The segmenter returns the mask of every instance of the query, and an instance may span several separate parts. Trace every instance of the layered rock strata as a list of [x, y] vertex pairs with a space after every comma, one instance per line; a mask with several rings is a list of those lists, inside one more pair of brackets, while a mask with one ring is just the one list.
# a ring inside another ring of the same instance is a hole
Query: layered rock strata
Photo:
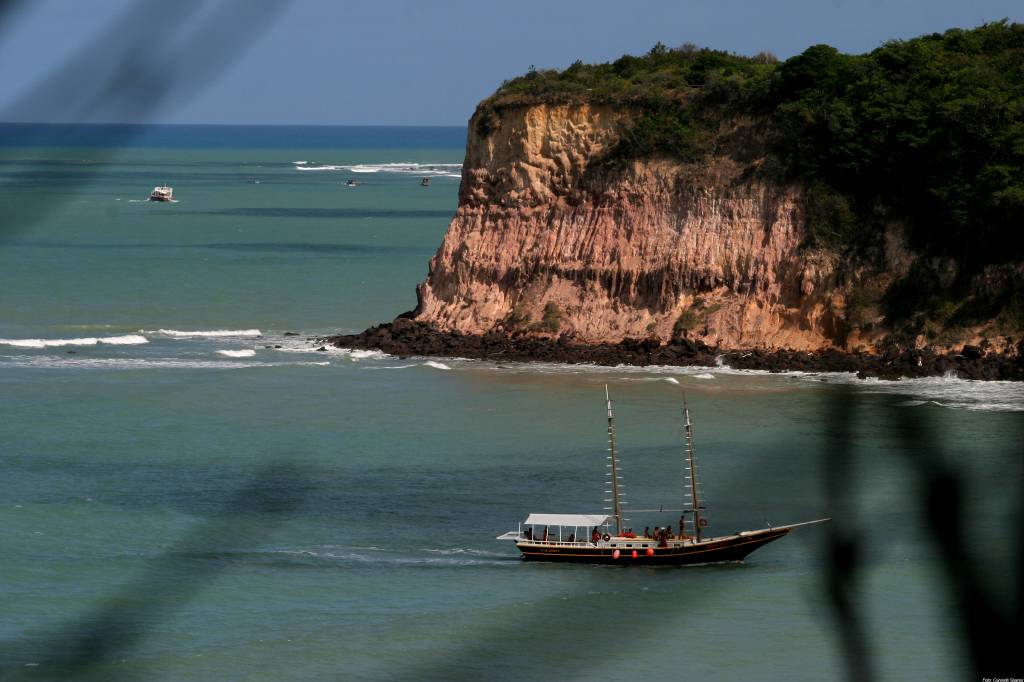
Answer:
[[477, 116], [470, 124], [458, 210], [419, 290], [415, 319], [441, 330], [475, 335], [496, 331], [565, 337], [581, 343], [616, 343], [627, 338], [689, 338], [725, 348], [785, 348], [803, 350], [841, 347], [847, 342], [843, 296], [833, 256], [800, 248], [805, 236], [799, 189], [766, 182], [724, 154], [692, 165], [660, 157], [619, 164], [606, 163], [607, 155], [636, 114], [627, 108], [579, 104], [522, 106], [505, 109], [483, 126]]

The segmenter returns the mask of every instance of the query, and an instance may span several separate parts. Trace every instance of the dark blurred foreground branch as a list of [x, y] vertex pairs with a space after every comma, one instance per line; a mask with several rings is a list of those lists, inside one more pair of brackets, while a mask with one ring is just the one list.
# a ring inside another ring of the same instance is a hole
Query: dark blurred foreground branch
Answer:
[[833, 521], [828, 525], [827, 561], [823, 566], [825, 588], [832, 610], [839, 640], [847, 666], [847, 678], [859, 682], [867, 682], [874, 679], [873, 657], [859, 606], [861, 596], [858, 590], [862, 571], [863, 549], [857, 522], [856, 499], [854, 431], [852, 425], [855, 404], [852, 392], [845, 386], [838, 389], [830, 399], [827, 411], [828, 425], [823, 445], [822, 460], [825, 473], [824, 486]]
[[[218, 79], [222, 72], [270, 27], [285, 5], [283, 0], [222, 0], [213, 4], [199, 0], [180, 0], [171, 7], [157, 0], [138, 0], [69, 60], [0, 113], [0, 121], [36, 122], [49, 119], [58, 111], [63, 120], [76, 124], [87, 122], [148, 123], [165, 107], [182, 105]], [[13, 225], [8, 218], [0, 217], [0, 241], [28, 228], [56, 208], [53, 202], [38, 202]], [[144, 130], [140, 126], [114, 128], [111, 144], [92, 156], [100, 163]], [[20, 2], [0, 2], [0, 22], [11, 22], [21, 7]], [[73, 182], [83, 184], [88, 176], [82, 175]], [[173, 13], [173, 21], [163, 20], [168, 11]], [[77, 187], [65, 187], [65, 195]]]
[[[935, 425], [924, 424], [916, 410], [901, 410], [896, 417], [904, 453], [917, 477], [918, 488], [916, 498], [940, 557], [940, 567], [956, 608], [955, 615], [977, 678], [1021, 677], [1024, 666], [1021, 644], [1024, 640], [1024, 576], [1024, 493], [1017, 487], [1016, 519], [1011, 519], [1004, 541], [1014, 549], [1013, 564], [1004, 568], [1014, 577], [1012, 592], [1006, 595], [996, 594], [980, 572], [980, 563], [985, 558], [970, 552], [966, 542], [968, 536], [966, 488], [962, 473], [947, 460]], [[1024, 465], [1024, 452], [1021, 448], [1022, 440], [1018, 440], [1018, 450], [1010, 458], [1013, 468], [1005, 474], [1021, 481]], [[968, 453], [959, 453], [957, 457], [965, 457]]]
[[107, 667], [139, 644], [153, 627], [184, 606], [229, 564], [208, 559], [227, 546], [247, 547], [256, 544], [276, 522], [301, 505], [298, 492], [306, 488], [305, 477], [296, 467], [275, 464], [265, 469], [227, 500], [218, 514], [195, 527], [168, 551], [151, 560], [149, 569], [137, 579], [106, 599], [105, 605], [62, 628], [0, 643], [0, 680], [38, 679], [76, 679], [101, 672], [104, 679], [119, 679], [116, 669]]

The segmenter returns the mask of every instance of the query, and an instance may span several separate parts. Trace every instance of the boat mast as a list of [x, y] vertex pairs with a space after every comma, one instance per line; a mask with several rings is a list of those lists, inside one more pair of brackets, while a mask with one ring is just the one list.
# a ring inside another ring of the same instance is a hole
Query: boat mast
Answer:
[[607, 491], [613, 495], [610, 501], [614, 504], [612, 509], [616, 525], [616, 535], [620, 536], [622, 532], [622, 518], [616, 455], [616, 444], [612, 406], [607, 384], [605, 384], [608, 428], [610, 470], [611, 490]]
[[700, 512], [702, 508], [700, 504], [693, 432], [688, 409], [684, 395], [684, 412], [687, 450], [686, 455], [686, 462], [684, 468], [684, 480], [689, 480], [689, 493], [687, 493], [685, 483], [683, 505], [684, 509], [688, 506], [692, 512], [693, 524], [697, 541], [701, 541], [701, 521]]

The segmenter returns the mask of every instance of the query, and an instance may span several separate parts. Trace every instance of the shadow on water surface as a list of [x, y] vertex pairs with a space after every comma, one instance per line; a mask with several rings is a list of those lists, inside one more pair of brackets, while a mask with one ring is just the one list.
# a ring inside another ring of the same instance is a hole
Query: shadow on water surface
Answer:
[[226, 545], [245, 547], [263, 537], [272, 525], [302, 505], [302, 496], [296, 493], [309, 485], [301, 469], [288, 465], [272, 465], [263, 470], [226, 500], [220, 510], [195, 526], [168, 551], [152, 560], [148, 569], [137, 579], [106, 599], [106, 604], [79, 617], [54, 631], [26, 634], [13, 641], [4, 642], [0, 648], [0, 679], [80, 679], [86, 676], [107, 679], [127, 679], [135, 676], [119, 672], [114, 665], [143, 640], [158, 623], [186, 605], [230, 563], [222, 561], [198, 560], [216, 547], [222, 551]]

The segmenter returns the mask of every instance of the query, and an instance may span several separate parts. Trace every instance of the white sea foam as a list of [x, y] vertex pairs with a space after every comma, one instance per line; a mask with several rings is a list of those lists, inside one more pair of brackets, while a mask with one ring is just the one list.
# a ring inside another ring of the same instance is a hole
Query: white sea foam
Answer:
[[101, 344], [116, 345], [138, 345], [148, 343], [148, 339], [144, 336], [137, 334], [130, 334], [126, 335], [104, 338], [102, 337], [98, 339]]
[[63, 339], [0, 339], [0, 345], [5, 345], [23, 348], [39, 348], [73, 346], [89, 346], [102, 344], [107, 345], [136, 345], [148, 343], [148, 338], [138, 334], [109, 337], [86, 337]]
[[217, 350], [216, 352], [221, 355], [228, 357], [237, 358], [253, 357], [255, 355], [256, 351], [252, 349], [247, 349], [233, 350], [228, 349], [224, 350]]
[[210, 337], [257, 337], [262, 336], [262, 332], [258, 329], [228, 330], [206, 330], [186, 331], [170, 329], [160, 329], [155, 331], [143, 332], [144, 333], [158, 334], [175, 338]]
[[427, 367], [442, 370], [452, 370], [452, 367], [442, 362], [428, 360], [424, 362], [414, 364], [373, 366], [373, 365], [365, 367], [365, 369], [376, 370], [391, 370], [406, 369], [418, 367]]
[[387, 355], [381, 351], [377, 350], [347, 349], [339, 349], [343, 351], [348, 350], [348, 354], [351, 358], [351, 359], [356, 361], [366, 359], [379, 359], [387, 357]]
[[345, 348], [340, 348], [329, 343], [289, 342], [287, 340], [282, 343], [277, 344], [283, 347], [273, 349], [277, 351], [289, 353], [312, 353], [338, 355], [346, 357], [354, 361], [358, 361], [370, 359], [380, 359], [392, 357], [381, 351]]
[[893, 381], [871, 378], [859, 380], [848, 375], [841, 377], [829, 377], [830, 381], [849, 383], [860, 386], [865, 393], [880, 393], [911, 396], [921, 402], [914, 404], [910, 400], [899, 405], [910, 407], [928, 404], [958, 409], [985, 411], [1024, 411], [1024, 383], [1011, 381], [988, 381], [966, 380], [951, 376], [931, 377]]
[[423, 176], [431, 176], [461, 178], [462, 163], [433, 163], [399, 162], [390, 163], [341, 165], [329, 164], [309, 165], [305, 163], [294, 162], [296, 170], [309, 171], [343, 171], [353, 173], [369, 174], [382, 173], [409, 174]]
[[287, 339], [281, 341], [275, 340], [275, 345], [280, 345], [280, 348], [272, 348], [277, 352], [341, 356], [356, 360], [368, 358], [387, 357], [382, 353], [378, 356], [379, 351], [373, 351], [355, 350], [347, 348], [340, 348], [328, 343], [313, 343], [302, 341], [291, 341]]
[[[723, 364], [711, 369], [703, 366], [608, 366], [543, 362], [507, 362], [473, 361], [471, 367], [476, 370], [510, 372], [529, 374], [617, 375], [617, 380], [634, 381], [656, 381], [688, 377], [700, 380], [711, 380], [729, 377], [755, 379], [748, 387], [769, 390], [826, 384], [849, 384], [861, 393], [884, 393], [920, 402], [898, 404], [908, 407], [927, 403], [948, 408], [984, 411], [1024, 411], [1024, 382], [1006, 381], [981, 381], [960, 379], [951, 374], [945, 376], [895, 380], [885, 380], [874, 378], [860, 379], [852, 372], [814, 372], [792, 371], [775, 373], [764, 370], [734, 369]], [[455, 369], [470, 369], [469, 362], [454, 358], [442, 358]]]
[[79, 357], [43, 355], [44, 356], [3, 356], [0, 365], [4, 367], [43, 369], [90, 369], [113, 370], [186, 369], [236, 369], [270, 367], [320, 366], [329, 366], [330, 362], [241, 362], [225, 360], [208, 360], [177, 358], [88, 358]]
[[307, 171], [314, 171], [337, 170], [344, 170], [348, 168], [344, 166], [330, 165], [321, 165], [317, 166], [296, 166], [296, 170]]

